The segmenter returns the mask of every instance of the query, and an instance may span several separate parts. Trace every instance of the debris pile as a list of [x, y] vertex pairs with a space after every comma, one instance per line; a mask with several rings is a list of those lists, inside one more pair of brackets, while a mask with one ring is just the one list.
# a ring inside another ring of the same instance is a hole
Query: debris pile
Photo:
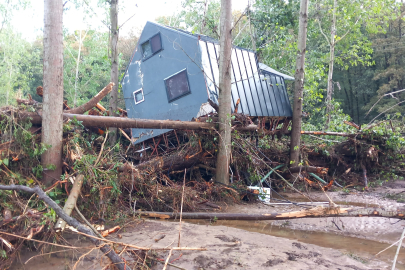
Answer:
[[[90, 222], [121, 221], [132, 215], [137, 215], [137, 210], [179, 212], [183, 196], [183, 211], [213, 211], [221, 209], [219, 201], [226, 204], [237, 203], [242, 200], [256, 200], [260, 195], [248, 186], [266, 186], [274, 191], [289, 190], [296, 192], [312, 188], [327, 191], [334, 187], [344, 187], [355, 186], [368, 187], [379, 174], [388, 173], [392, 176], [401, 177], [405, 172], [402, 160], [404, 153], [401, 121], [383, 121], [360, 130], [357, 126], [355, 132], [342, 134], [323, 133], [326, 139], [308, 139], [301, 149], [302, 165], [289, 167], [289, 119], [262, 117], [252, 118], [236, 112], [232, 117], [233, 123], [231, 165], [231, 185], [219, 184], [215, 178], [216, 155], [219, 138], [214, 128], [217, 118], [212, 114], [198, 118], [186, 125], [178, 121], [176, 125], [188, 126], [192, 123], [194, 129], [180, 128], [134, 145], [130, 129], [120, 128], [121, 139], [118, 145], [108, 145], [109, 132], [105, 125], [89, 124], [76, 116], [89, 112], [89, 117], [100, 118], [109, 113], [99, 102], [113, 88], [110, 84], [90, 101], [77, 108], [71, 108], [65, 103], [66, 120], [63, 129], [63, 174], [51, 187], [42, 188], [53, 201], [63, 205], [77, 176], [84, 175], [84, 181], [76, 207]], [[40, 156], [49, 147], [41, 143], [41, 104], [30, 99], [18, 101], [19, 107], [5, 107], [0, 109], [0, 176], [4, 185], [20, 184], [29, 187], [41, 185], [41, 175], [49, 169], [41, 167]], [[62, 243], [63, 237], [55, 232], [53, 225], [56, 221], [56, 213], [35, 195], [16, 191], [0, 191], [0, 209], [3, 214], [0, 223], [2, 233], [3, 252], [0, 262], [0, 269], [8, 267], [23, 244], [34, 237], [41, 241], [48, 241], [55, 236]], [[126, 110], [119, 110], [123, 121], [136, 121], [127, 117]], [[332, 134], [342, 136], [339, 142], [330, 142]], [[81, 221], [81, 216], [74, 210], [72, 216]], [[34, 248], [41, 250], [45, 246], [42, 242]], [[314, 132], [301, 132], [305, 134], [318, 135]], [[198, 125], [208, 127], [198, 129]], [[185, 185], [183, 194], [183, 180]]]

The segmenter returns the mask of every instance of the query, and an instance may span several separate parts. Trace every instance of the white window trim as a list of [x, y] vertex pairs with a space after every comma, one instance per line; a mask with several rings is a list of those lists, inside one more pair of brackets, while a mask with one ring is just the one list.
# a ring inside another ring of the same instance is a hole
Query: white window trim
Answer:
[[[135, 105], [140, 103], [144, 101], [144, 96], [143, 89], [141, 88], [133, 92], [134, 99]], [[141, 100], [137, 102], [136, 99], [136, 93], [141, 91], [142, 93], [142, 100]]]

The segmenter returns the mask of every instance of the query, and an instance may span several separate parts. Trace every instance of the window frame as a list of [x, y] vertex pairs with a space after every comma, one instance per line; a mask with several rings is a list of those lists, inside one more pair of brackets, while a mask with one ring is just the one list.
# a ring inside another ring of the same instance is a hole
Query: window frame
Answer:
[[[135, 105], [136, 105], [144, 101], [145, 100], [144, 95], [143, 88], [141, 88], [139, 89], [134, 91], [133, 93]], [[141, 100], [137, 102], [136, 99], [136, 94], [137, 92], [141, 92], [142, 94], [142, 100]]]
[[[142, 61], [146, 61], [148, 59], [152, 57], [156, 54], [160, 52], [164, 49], [163, 46], [162, 40], [160, 32], [158, 32], [158, 33], [152, 36], [151, 37], [140, 44], [140, 49], [142, 53]], [[147, 43], [148, 41], [152, 51], [152, 47], [151, 42], [152, 38], [157, 37], [155, 36], [159, 36], [160, 44], [161, 44], [161, 48], [157, 51], [152, 53], [150, 56], [144, 57], [144, 52], [142, 47], [144, 44]]]
[[[175, 73], [164, 79], [164, 83], [168, 100], [168, 103], [170, 103], [174, 101], [192, 93], [191, 90], [190, 84], [188, 76], [187, 68], [184, 69], [179, 71]], [[186, 77], [189, 91], [177, 97], [170, 99], [169, 94], [169, 93], [166, 81], [171, 78], [181, 73], [184, 72], [186, 73]]]

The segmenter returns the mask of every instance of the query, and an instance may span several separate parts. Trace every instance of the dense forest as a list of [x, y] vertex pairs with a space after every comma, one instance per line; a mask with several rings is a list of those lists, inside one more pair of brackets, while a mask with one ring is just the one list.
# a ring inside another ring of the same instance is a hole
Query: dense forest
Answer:
[[[349, 119], [359, 124], [367, 123], [380, 113], [380, 117], [399, 117], [403, 110], [403, 104], [395, 106], [401, 99], [403, 92], [383, 96], [404, 88], [403, 23], [405, 6], [397, 1], [380, 0], [376, 1], [352, 1], [316, 0], [309, 5], [309, 12], [304, 95], [305, 129], [323, 129], [326, 117], [326, 108], [328, 73], [330, 65], [330, 59], [334, 59], [332, 94], [331, 130], [343, 130], [342, 122]], [[260, 61], [277, 70], [293, 76], [294, 72], [300, 0], [258, 0], [244, 10], [233, 10], [234, 25], [233, 34], [233, 44], [239, 46], [255, 50]], [[19, 33], [14, 30], [10, 18], [12, 14], [31, 5], [30, 1], [8, 1], [0, 5], [2, 24], [0, 32], [0, 57], [1, 105], [14, 104], [17, 97], [25, 97], [29, 94], [38, 99], [35, 92], [36, 87], [42, 84], [42, 37], [38, 36], [36, 40], [31, 42], [24, 40]], [[80, 30], [64, 32], [64, 95], [70, 104], [79, 105], [97, 93], [99, 89], [108, 83], [110, 68], [108, 43], [109, 39], [108, 29], [92, 29], [89, 25]], [[183, 2], [183, 9], [170, 16], [156, 18], [156, 22], [196, 33], [200, 33], [219, 39], [219, 23], [220, 5], [219, 1], [198, 1], [191, 0]], [[119, 41], [119, 65], [121, 77], [129, 62], [138, 39], [139, 32], [133, 31], [131, 35], [121, 35]], [[93, 15], [90, 3], [66, 3], [65, 9], [83, 9], [85, 16]], [[332, 26], [336, 29], [333, 45], [331, 41]], [[108, 9], [108, 5], [101, 2], [92, 4]], [[336, 19], [335, 26], [331, 24], [334, 12]], [[131, 8], [128, 2], [124, 8]], [[294, 88], [290, 84], [290, 92]]]

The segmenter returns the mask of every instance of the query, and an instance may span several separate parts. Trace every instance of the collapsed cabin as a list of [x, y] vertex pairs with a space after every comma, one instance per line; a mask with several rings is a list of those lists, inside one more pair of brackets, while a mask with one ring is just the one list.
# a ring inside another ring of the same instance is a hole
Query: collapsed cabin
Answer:
[[[195, 34], [161, 25], [156, 23], [147, 22], [143, 30], [130, 63], [122, 80], [122, 86], [128, 117], [134, 118], [164, 120], [168, 119], [175, 120], [189, 121], [193, 118], [209, 114], [215, 111], [207, 102], [208, 98], [218, 104], [219, 64], [219, 42], [207, 36]], [[276, 71], [258, 61], [255, 53], [250, 50], [234, 46], [232, 50], [231, 72], [232, 78], [232, 110], [233, 112], [239, 99], [238, 112], [254, 117], [273, 117], [279, 119], [292, 118], [292, 112], [284, 80], [293, 80], [293, 78]], [[169, 131], [165, 129], [156, 130], [132, 129], [132, 135], [136, 144]]]

